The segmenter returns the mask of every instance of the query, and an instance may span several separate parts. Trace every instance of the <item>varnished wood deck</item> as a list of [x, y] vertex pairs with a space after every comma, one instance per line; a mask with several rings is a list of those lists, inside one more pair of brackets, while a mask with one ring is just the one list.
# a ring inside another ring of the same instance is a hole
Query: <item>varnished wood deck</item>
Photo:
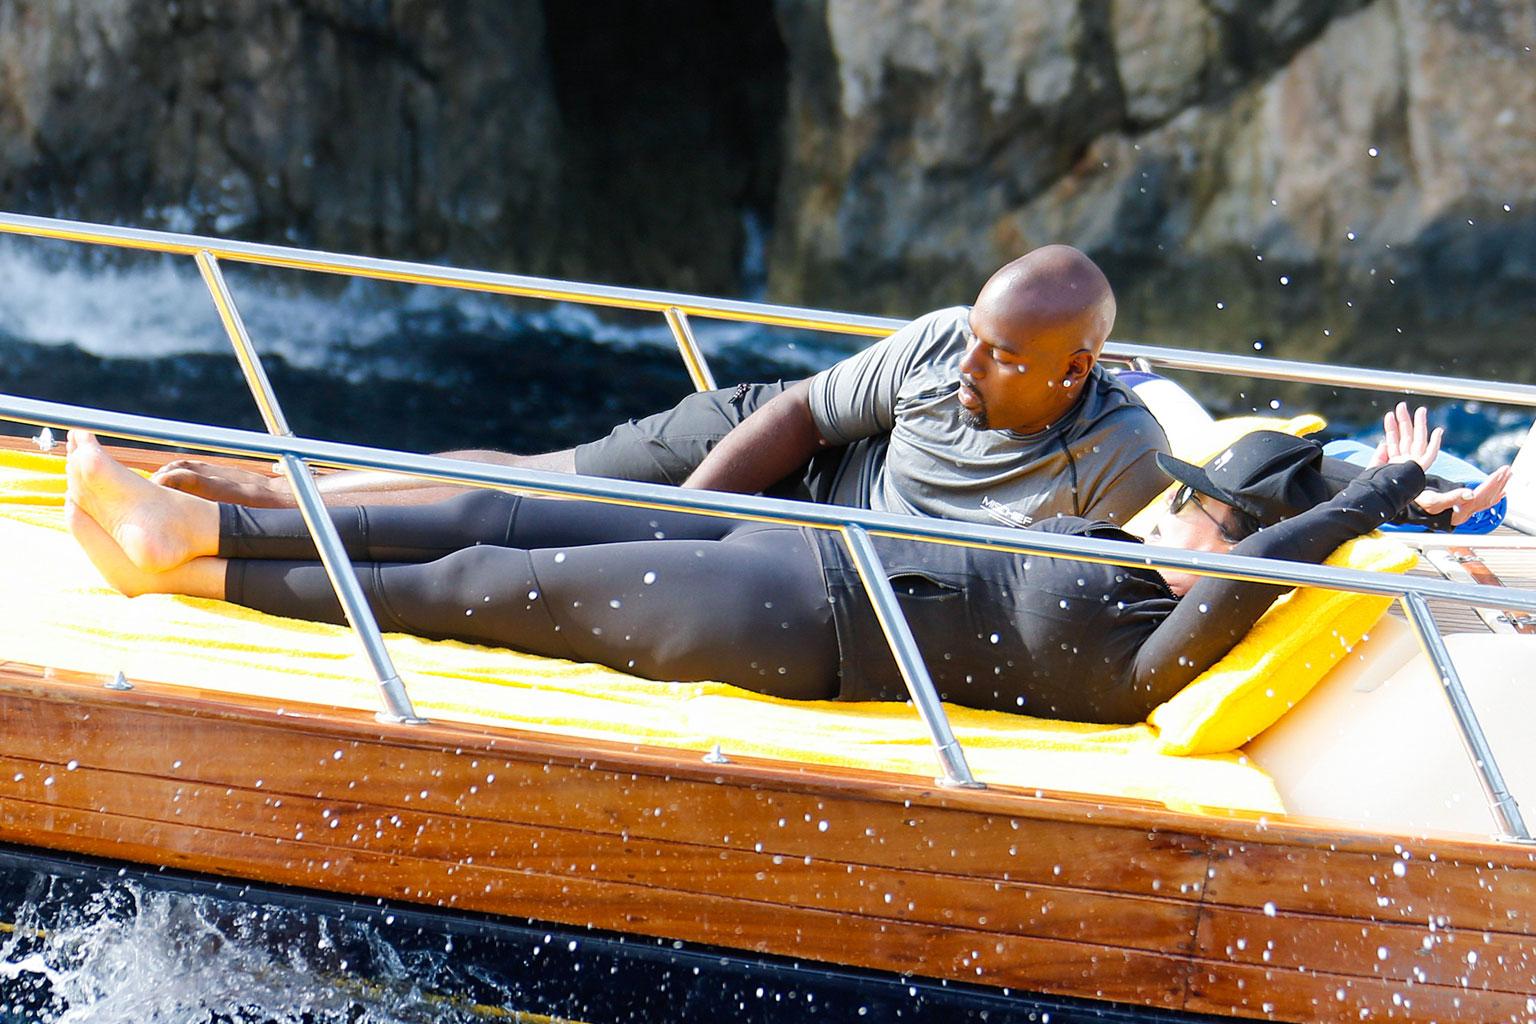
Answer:
[[761, 761], [704, 764], [697, 754], [454, 724], [387, 725], [361, 713], [134, 681], [132, 691], [105, 690], [102, 678], [0, 662], [0, 840], [331, 891], [660, 936], [901, 973], [1193, 1011], [1300, 1021], [1527, 1021], [1536, 1013], [1536, 849], [1454, 836], [1404, 837], [1351, 831], [1336, 824], [1230, 814], [1186, 815], [1135, 802], [1029, 791], [940, 789], [925, 780]]
[[[1536, 591], [1536, 537], [1527, 537], [1503, 528], [1486, 537], [1436, 537], [1424, 544], [1415, 574], [1432, 578]], [[1440, 601], [1430, 601], [1430, 607], [1442, 632], [1505, 633], [1536, 636], [1536, 615], [1500, 608], [1477, 608]], [[1401, 616], [1401, 607], [1394, 609]]]

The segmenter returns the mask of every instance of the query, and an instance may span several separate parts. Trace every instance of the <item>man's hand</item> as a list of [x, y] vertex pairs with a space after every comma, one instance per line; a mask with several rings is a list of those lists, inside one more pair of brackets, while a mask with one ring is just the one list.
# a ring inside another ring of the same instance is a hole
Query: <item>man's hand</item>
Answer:
[[270, 476], [256, 471], [186, 459], [178, 459], [166, 463], [151, 476], [152, 481], [168, 488], [185, 492], [214, 501], [253, 507], [293, 507], [295, 503], [287, 478]]
[[[1415, 461], [1427, 472], [1439, 452], [1443, 429], [1438, 427], [1431, 433], [1427, 428], [1427, 409], [1421, 406], [1411, 415], [1405, 402], [1401, 402], [1383, 417], [1385, 438], [1378, 446], [1369, 465], [1373, 467], [1392, 462]], [[1452, 526], [1459, 526], [1475, 514], [1492, 507], [1503, 497], [1512, 473], [1510, 466], [1502, 466], [1475, 488], [1464, 487], [1446, 491], [1424, 489], [1414, 502], [1427, 513], [1434, 515], [1450, 510]]]

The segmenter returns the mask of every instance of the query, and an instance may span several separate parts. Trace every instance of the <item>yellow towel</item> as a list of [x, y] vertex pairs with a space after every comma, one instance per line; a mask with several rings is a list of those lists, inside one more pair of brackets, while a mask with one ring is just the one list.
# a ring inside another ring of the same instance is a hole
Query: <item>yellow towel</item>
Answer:
[[[0, 452], [0, 544], [6, 568], [0, 579], [0, 659], [104, 673], [122, 670], [131, 678], [369, 710], [379, 708], [378, 693], [353, 635], [344, 628], [270, 616], [220, 602], [164, 596], [127, 599], [107, 588], [62, 527], [63, 459], [52, 455]], [[565, 735], [706, 751], [718, 742], [725, 753], [880, 770], [932, 778], [937, 766], [927, 734], [910, 706], [892, 703], [795, 702], [766, 697], [719, 683], [672, 684], [638, 679], [606, 668], [457, 643], [390, 634], [387, 646], [421, 713], [436, 719], [491, 724]], [[1179, 808], [1228, 807], [1278, 813], [1283, 807], [1270, 779], [1240, 753], [1195, 757], [1163, 755], [1149, 726], [1110, 727], [1060, 722], [948, 706], [951, 722], [978, 777], [989, 783], [1154, 800]]]

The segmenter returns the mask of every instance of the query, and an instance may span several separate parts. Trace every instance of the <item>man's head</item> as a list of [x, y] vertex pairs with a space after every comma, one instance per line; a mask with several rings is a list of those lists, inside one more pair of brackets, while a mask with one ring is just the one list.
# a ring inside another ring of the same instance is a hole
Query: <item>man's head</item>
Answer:
[[1116, 307], [1112, 289], [1102, 271], [1083, 253], [1067, 245], [1050, 245], [1032, 251], [1000, 269], [984, 285], [969, 315], [969, 345], [960, 366], [961, 384], [958, 397], [968, 422], [981, 429], [1009, 429], [1028, 434], [1050, 426], [1073, 407], [1113, 325]]

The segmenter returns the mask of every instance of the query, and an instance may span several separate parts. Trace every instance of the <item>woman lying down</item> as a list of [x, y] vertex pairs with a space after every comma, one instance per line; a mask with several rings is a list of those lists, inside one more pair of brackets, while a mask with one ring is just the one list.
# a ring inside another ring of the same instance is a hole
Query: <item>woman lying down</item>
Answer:
[[[507, 647], [534, 654], [599, 663], [657, 680], [716, 680], [793, 699], [902, 700], [906, 689], [839, 534], [829, 531], [576, 501], [535, 499], [483, 489], [433, 505], [334, 508], [330, 511], [374, 612], [386, 630]], [[941, 695], [956, 704], [1072, 720], [1114, 723], [1137, 722], [1229, 651], [1286, 587], [941, 544], [880, 540], [879, 552]], [[330, 622], [345, 620], [298, 511], [222, 505], [153, 484], [114, 461], [91, 434], [70, 433], [66, 514], [70, 530], [109, 583], [125, 594], [168, 593], [226, 600], [274, 614]], [[1149, 541], [1185, 549], [1321, 562], [1340, 544], [1398, 515], [1424, 486], [1424, 470], [1438, 453], [1440, 434], [1399, 406], [1377, 461], [1335, 497], [1318, 472], [1319, 445], [1274, 431], [1250, 434], [1203, 468], [1159, 455], [1163, 469], [1181, 484]], [[1032, 524], [1031, 530], [1134, 541], [1108, 524], [1065, 517]]]

